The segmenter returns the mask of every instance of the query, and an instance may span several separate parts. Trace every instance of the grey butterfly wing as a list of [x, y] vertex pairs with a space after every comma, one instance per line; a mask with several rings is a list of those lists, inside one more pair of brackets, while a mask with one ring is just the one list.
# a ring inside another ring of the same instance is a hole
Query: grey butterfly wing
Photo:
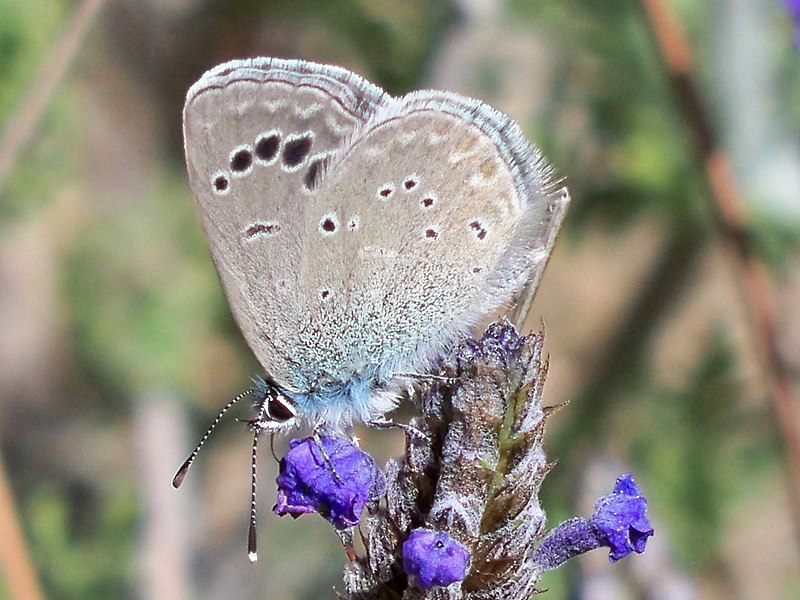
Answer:
[[280, 324], [292, 321], [300, 269], [305, 250], [307, 199], [308, 185], [313, 185], [315, 174], [329, 156], [387, 100], [381, 89], [344, 69], [291, 60], [255, 59], [226, 63], [211, 70], [189, 89], [184, 110], [185, 151], [191, 186], [213, 258], [234, 317], [251, 349], [276, 382], [292, 390], [297, 359], [281, 336], [286, 328]]
[[553, 215], [563, 199], [538, 151], [526, 142], [519, 128], [506, 116], [480, 102], [444, 92], [418, 92], [386, 104], [371, 118], [345, 148], [335, 155], [310, 197], [305, 252], [298, 268], [305, 306], [295, 326], [296, 348], [302, 362], [315, 364], [307, 376], [318, 387], [365, 375], [387, 380], [397, 373], [418, 372], [446, 345], [517, 294], [528, 279], [539, 274], [549, 251], [554, 224]]
[[567, 187], [562, 187], [558, 192], [549, 196], [548, 213], [540, 226], [542, 234], [542, 242], [537, 248], [537, 252], [541, 258], [535, 262], [527, 282], [515, 301], [515, 305], [509, 313], [509, 319], [517, 328], [521, 330], [529, 313], [545, 268], [553, 251], [562, 224], [569, 208], [571, 198]]

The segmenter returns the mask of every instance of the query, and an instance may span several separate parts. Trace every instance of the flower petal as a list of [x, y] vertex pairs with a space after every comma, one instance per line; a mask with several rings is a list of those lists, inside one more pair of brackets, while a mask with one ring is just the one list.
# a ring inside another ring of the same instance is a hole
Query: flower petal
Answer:
[[470, 554], [469, 550], [444, 532], [439, 532], [429, 529], [420, 528], [412, 531], [409, 537], [403, 544], [402, 548], [404, 569], [407, 574], [415, 576], [419, 585], [423, 589], [428, 589], [434, 586], [446, 586], [458, 581], [462, 581], [466, 575]]
[[619, 477], [611, 494], [602, 497], [595, 503], [595, 512], [590, 521], [599, 530], [610, 550], [609, 558], [615, 562], [633, 552], [640, 553], [644, 552], [647, 539], [655, 533], [646, 515], [647, 500], [642, 494], [629, 472]]
[[379, 499], [385, 488], [384, 477], [372, 458], [349, 440], [331, 437], [320, 438], [322, 446], [329, 459], [328, 463], [315, 438], [292, 440], [289, 444], [289, 451], [281, 461], [277, 483], [278, 487], [277, 502], [273, 510], [280, 515], [288, 514], [296, 518], [303, 514], [317, 512], [339, 529], [354, 526], [359, 522], [360, 514], [369, 501]]

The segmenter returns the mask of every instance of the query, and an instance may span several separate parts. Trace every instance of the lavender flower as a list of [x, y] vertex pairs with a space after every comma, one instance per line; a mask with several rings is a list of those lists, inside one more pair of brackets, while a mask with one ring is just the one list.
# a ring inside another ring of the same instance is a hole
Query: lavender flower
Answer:
[[785, 11], [788, 13], [794, 24], [794, 41], [796, 48], [800, 49], [800, 0], [784, 0]]
[[640, 554], [644, 552], [647, 539], [655, 533], [646, 515], [647, 500], [641, 493], [629, 472], [618, 478], [612, 493], [597, 500], [591, 521], [601, 532], [606, 546], [611, 549], [609, 559], [614, 562], [628, 555], [632, 550]]
[[[530, 598], [542, 573], [557, 567], [570, 558], [599, 547], [610, 547], [610, 559], [614, 562], [633, 552], [642, 553], [653, 530], [646, 515], [647, 502], [629, 474], [620, 477], [611, 493], [597, 500], [593, 517], [567, 520], [544, 536], [545, 516], [538, 500], [539, 488], [550, 466], [541, 447], [549, 410], [541, 402], [548, 364], [543, 355], [543, 334], [521, 336], [505, 321], [491, 325], [479, 340], [468, 339], [441, 363], [438, 373], [443, 376], [424, 385], [415, 396], [417, 412], [407, 432], [405, 457], [388, 462], [383, 476], [371, 458], [349, 441], [336, 438], [293, 440], [279, 468], [277, 513], [295, 516], [317, 511], [337, 528], [349, 558], [345, 573], [345, 596], [350, 600], [462, 598], [466, 600], [521, 600]], [[363, 554], [353, 546], [354, 530], [366, 505], [370, 510], [360, 525]]]
[[562, 523], [548, 534], [533, 554], [534, 562], [544, 571], [556, 568], [569, 559], [601, 546], [610, 548], [609, 558], [613, 563], [633, 552], [644, 553], [647, 539], [655, 533], [646, 515], [647, 500], [641, 493], [629, 472], [618, 478], [612, 493], [602, 497], [595, 502], [595, 511], [591, 519], [575, 518]]
[[372, 458], [351, 442], [342, 438], [323, 437], [321, 443], [330, 460], [329, 464], [315, 439], [292, 440], [289, 444], [289, 451], [281, 461], [277, 479], [278, 493], [274, 512], [281, 516], [288, 514], [296, 518], [305, 513], [318, 512], [339, 530], [356, 525], [364, 508], [369, 501], [377, 502], [385, 490], [385, 479]]
[[[510, 324], [501, 321], [488, 327], [482, 338], [466, 340], [444, 360], [437, 373], [444, 377], [422, 385], [414, 397], [417, 413], [409, 424], [424, 435], [408, 435], [405, 456], [386, 465], [387, 490], [385, 503], [362, 523], [366, 552], [350, 563], [345, 572], [346, 597], [350, 600], [380, 600], [399, 597], [408, 600], [459, 598], [467, 600], [524, 600], [533, 594], [541, 571], [531, 560], [530, 553], [544, 529], [544, 514], [538, 502], [538, 489], [549, 467], [541, 443], [549, 410], [543, 410], [541, 402], [548, 361], [543, 357], [543, 335], [520, 336]], [[415, 557], [421, 553], [420, 526], [431, 535], [445, 535], [463, 546], [462, 558], [443, 561], [452, 574], [435, 573], [434, 550], [415, 563]], [[408, 572], [415, 576], [417, 585], [409, 585]], [[458, 580], [462, 583], [444, 588], [437, 586]]]
[[464, 580], [467, 570], [467, 565], [470, 559], [470, 553], [462, 544], [455, 540], [447, 533], [421, 528], [413, 530], [402, 546], [403, 566], [406, 573], [415, 576], [420, 587], [426, 590], [434, 586], [447, 586], [455, 582]]

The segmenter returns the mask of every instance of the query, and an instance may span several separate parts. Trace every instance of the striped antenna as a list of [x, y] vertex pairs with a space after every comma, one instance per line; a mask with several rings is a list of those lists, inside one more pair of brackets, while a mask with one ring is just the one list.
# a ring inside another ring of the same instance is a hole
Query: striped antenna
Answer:
[[253, 393], [255, 390], [251, 388], [241, 393], [230, 401], [223, 407], [191, 454], [177, 471], [172, 482], [173, 487], [177, 489], [181, 486], [188, 470], [193, 463], [203, 445], [209, 437], [214, 429], [229, 409], [241, 399]]
[[256, 514], [256, 499], [257, 479], [256, 475], [257, 467], [257, 459], [258, 431], [256, 431], [253, 442], [252, 451], [251, 474], [251, 492], [250, 519], [248, 533], [248, 557], [251, 563], [255, 563], [257, 559]]

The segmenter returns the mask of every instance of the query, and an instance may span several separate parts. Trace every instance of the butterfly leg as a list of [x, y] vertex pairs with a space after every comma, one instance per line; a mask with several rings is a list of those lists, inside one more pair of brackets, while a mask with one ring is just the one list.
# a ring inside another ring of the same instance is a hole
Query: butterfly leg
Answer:
[[431, 383], [436, 382], [452, 385], [456, 382], [456, 378], [432, 374], [398, 373], [397, 377], [413, 379], [418, 381]]
[[420, 430], [410, 424], [400, 423], [384, 419], [380, 419], [378, 420], [373, 420], [366, 423], [369, 427], [377, 429], [400, 429], [408, 436], [419, 440], [423, 442], [429, 441], [429, 437]]
[[344, 485], [343, 481], [337, 472], [326, 449], [324, 447], [320, 434], [320, 427], [315, 427], [312, 434], [312, 437], [324, 460], [327, 466], [331, 472], [337, 484]]

